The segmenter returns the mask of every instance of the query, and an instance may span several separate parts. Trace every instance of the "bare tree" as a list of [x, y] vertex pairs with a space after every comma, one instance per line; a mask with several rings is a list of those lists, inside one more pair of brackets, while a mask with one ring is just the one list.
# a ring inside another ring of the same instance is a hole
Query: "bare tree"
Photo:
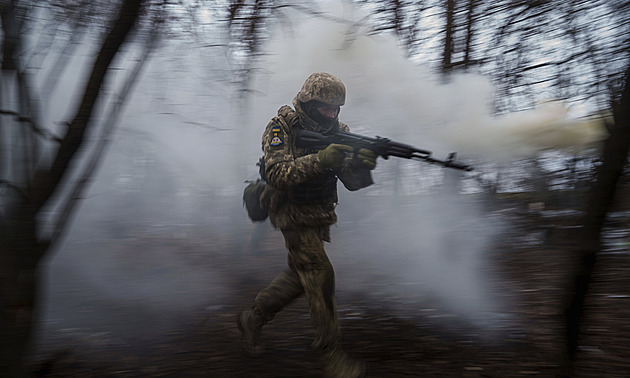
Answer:
[[568, 294], [565, 312], [566, 325], [565, 340], [561, 370], [561, 377], [571, 377], [581, 328], [581, 321], [583, 317], [585, 300], [602, 244], [601, 235], [607, 213], [611, 210], [617, 196], [618, 183], [626, 165], [630, 142], [630, 65], [629, 63], [622, 89], [613, 93], [612, 100], [612, 106], [614, 114], [614, 124], [608, 124], [610, 134], [604, 145], [602, 161], [597, 170], [597, 178], [592, 187], [588, 196], [583, 224], [576, 250], [576, 267]]
[[[8, 147], [0, 156], [1, 175], [0, 188], [2, 196], [0, 222], [0, 376], [22, 376], [26, 374], [24, 364], [36, 315], [41, 262], [51, 249], [67, 225], [74, 206], [94, 164], [89, 165], [76, 181], [70, 177], [76, 177], [78, 152], [85, 144], [86, 134], [95, 128], [94, 111], [113, 61], [132, 31], [140, 15], [142, 0], [124, 0], [102, 42], [88, 78], [83, 84], [81, 99], [73, 111], [74, 115], [59, 135], [45, 127], [37, 96], [30, 81], [28, 64], [22, 55], [29, 12], [35, 8], [35, 3], [14, 0], [0, 2], [0, 12], [3, 33], [2, 50], [2, 74], [0, 80], [0, 140]], [[52, 232], [46, 232], [45, 209], [60, 208], [60, 215], [52, 224]]]
[[455, 32], [455, 0], [446, 0], [445, 5], [445, 15], [446, 23], [444, 31], [444, 38], [442, 60], [442, 71], [445, 76], [452, 70], [453, 64], [453, 55]]

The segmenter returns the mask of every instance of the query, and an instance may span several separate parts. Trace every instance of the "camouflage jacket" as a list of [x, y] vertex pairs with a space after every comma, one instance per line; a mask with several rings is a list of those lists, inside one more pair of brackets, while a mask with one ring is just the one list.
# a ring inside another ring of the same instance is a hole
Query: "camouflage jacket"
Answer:
[[278, 115], [269, 122], [262, 137], [267, 184], [262, 200], [268, 203], [269, 218], [274, 226], [281, 229], [287, 229], [303, 227], [327, 227], [337, 222], [335, 208], [337, 201], [336, 181], [338, 177], [350, 192], [373, 184], [371, 172], [349, 153], [341, 167], [333, 171], [323, 168], [318, 157], [317, 150], [307, 150], [295, 147], [295, 130], [300, 127], [323, 133], [335, 132], [336, 130], [349, 131], [348, 126], [339, 122], [327, 130], [323, 130], [300, 109], [298, 100], [293, 100], [296, 111], [285, 105], [278, 110]]

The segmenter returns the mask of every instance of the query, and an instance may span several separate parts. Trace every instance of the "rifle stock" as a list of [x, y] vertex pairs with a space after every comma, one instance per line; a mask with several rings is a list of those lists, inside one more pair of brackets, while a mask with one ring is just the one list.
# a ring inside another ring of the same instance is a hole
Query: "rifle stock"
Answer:
[[296, 132], [296, 147], [302, 148], [315, 147], [322, 147], [334, 143], [352, 146], [356, 150], [363, 148], [369, 149], [386, 160], [391, 156], [408, 159], [415, 159], [442, 166], [442, 167], [468, 171], [472, 171], [473, 168], [464, 164], [455, 162], [456, 153], [451, 153], [446, 160], [441, 160], [433, 158], [430, 151], [419, 149], [413, 146], [398, 142], [393, 141], [387, 138], [377, 136], [373, 138], [346, 132], [339, 132], [327, 135], [307, 130], [298, 129]]

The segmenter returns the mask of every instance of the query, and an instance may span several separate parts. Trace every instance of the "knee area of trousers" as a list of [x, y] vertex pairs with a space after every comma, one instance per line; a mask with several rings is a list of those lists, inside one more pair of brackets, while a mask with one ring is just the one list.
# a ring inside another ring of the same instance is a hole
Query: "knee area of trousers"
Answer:
[[335, 278], [333, 270], [309, 270], [302, 273], [302, 281], [305, 288], [309, 287], [321, 287], [326, 290], [334, 290], [335, 282]]

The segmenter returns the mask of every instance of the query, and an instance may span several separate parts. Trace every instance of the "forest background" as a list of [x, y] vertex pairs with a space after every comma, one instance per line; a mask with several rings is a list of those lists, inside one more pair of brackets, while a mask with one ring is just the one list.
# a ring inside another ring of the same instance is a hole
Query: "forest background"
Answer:
[[[341, 117], [357, 133], [385, 136], [442, 154], [457, 150], [459, 159], [475, 167], [472, 173], [460, 173], [414, 162], [381, 160], [375, 174], [376, 184], [358, 195], [340, 192], [340, 226], [333, 232], [357, 235], [351, 246], [366, 272], [376, 265], [394, 283], [405, 284], [421, 273], [425, 281], [413, 283], [445, 300], [446, 306], [475, 324], [510, 305], [486, 296], [482, 277], [489, 243], [506, 236], [510, 225], [497, 213], [513, 208], [541, 211], [568, 210], [577, 216], [564, 235], [571, 258], [562, 297], [563, 337], [558, 346], [558, 374], [570, 377], [579, 343], [585, 301], [599, 254], [607, 248], [605, 226], [627, 206], [623, 199], [629, 138], [628, 90], [630, 7], [625, 1], [394, 1], [319, 2], [295, 1], [43, 1], [7, 0], [0, 2], [2, 30], [2, 74], [0, 84], [0, 243], [1, 373], [10, 377], [31, 370], [38, 344], [56, 330], [83, 327], [98, 318], [76, 312], [68, 287], [117, 303], [133, 303], [151, 313], [174, 314], [155, 321], [151, 329], [169, 324], [180, 311], [217, 306], [224, 298], [208, 298], [204, 288], [226, 286], [222, 278], [182, 260], [180, 250], [157, 256], [137, 241], [156, 234], [194, 245], [197, 234], [241, 259], [251, 248], [249, 242], [274, 233], [267, 224], [250, 224], [240, 203], [244, 180], [256, 178], [262, 128], [280, 106], [290, 102], [305, 78], [313, 71], [329, 71], [345, 80], [349, 97]], [[116, 240], [137, 252], [123, 257], [108, 248]], [[361, 274], [342, 284], [358, 288], [369, 280]], [[440, 256], [451, 252], [466, 257], [446, 264]], [[389, 249], [394, 254], [384, 263], [377, 249]], [[214, 264], [215, 251], [199, 258]], [[158, 259], [173, 270], [147, 264]], [[627, 256], [624, 238], [615, 245]]]

